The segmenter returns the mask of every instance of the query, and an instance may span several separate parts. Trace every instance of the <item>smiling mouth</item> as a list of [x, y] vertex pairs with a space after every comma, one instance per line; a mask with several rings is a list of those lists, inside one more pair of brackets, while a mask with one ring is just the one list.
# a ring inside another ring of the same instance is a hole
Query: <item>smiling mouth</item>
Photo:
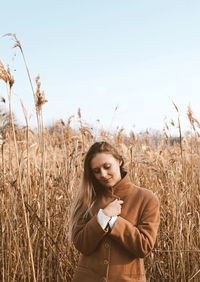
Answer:
[[112, 178], [108, 178], [110, 179], [103, 180], [104, 183], [108, 183]]

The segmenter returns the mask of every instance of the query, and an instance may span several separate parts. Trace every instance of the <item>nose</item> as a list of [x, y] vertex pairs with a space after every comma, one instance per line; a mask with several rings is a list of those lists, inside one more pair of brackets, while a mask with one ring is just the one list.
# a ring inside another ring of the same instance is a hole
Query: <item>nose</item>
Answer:
[[100, 172], [100, 177], [102, 178], [106, 178], [107, 173], [106, 170], [102, 169]]

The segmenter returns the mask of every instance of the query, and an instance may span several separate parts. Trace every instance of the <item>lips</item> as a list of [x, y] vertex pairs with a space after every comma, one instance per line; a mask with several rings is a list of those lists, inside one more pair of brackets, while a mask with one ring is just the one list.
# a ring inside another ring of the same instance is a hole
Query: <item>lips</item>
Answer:
[[107, 183], [108, 182], [113, 178], [111, 178], [103, 180], [103, 182]]
[[112, 181], [112, 178], [107, 179], [103, 180], [102, 179], [102, 184], [107, 185]]

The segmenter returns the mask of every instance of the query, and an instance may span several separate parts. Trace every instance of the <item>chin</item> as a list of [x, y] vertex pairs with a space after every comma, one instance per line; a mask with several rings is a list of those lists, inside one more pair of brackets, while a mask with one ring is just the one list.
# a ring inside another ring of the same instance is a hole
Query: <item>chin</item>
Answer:
[[103, 183], [102, 184], [105, 188], [109, 188], [113, 187], [113, 184], [111, 183], [106, 183], [108, 184]]
[[116, 186], [114, 185], [118, 182], [114, 183], [110, 183], [103, 185], [108, 188], [112, 188], [114, 186]]
[[107, 188], [112, 188], [113, 186], [114, 185], [109, 185], [111, 184], [104, 186]]

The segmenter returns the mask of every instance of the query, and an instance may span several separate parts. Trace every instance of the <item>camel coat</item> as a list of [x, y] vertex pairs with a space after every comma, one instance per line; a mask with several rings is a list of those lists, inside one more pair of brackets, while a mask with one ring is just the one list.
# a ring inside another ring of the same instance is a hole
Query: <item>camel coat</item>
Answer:
[[[143, 259], [152, 249], [154, 245], [159, 225], [159, 202], [156, 196], [149, 190], [135, 186], [131, 182], [127, 174], [122, 180], [111, 189], [109, 189], [97, 199], [92, 209], [93, 215], [87, 222], [80, 223], [75, 229], [73, 236], [74, 245], [81, 254], [78, 264], [72, 282], [135, 282], [142, 282], [146, 281]], [[100, 208], [103, 208], [116, 198], [123, 200], [122, 210], [120, 215], [111, 230], [103, 230], [97, 220], [97, 214]]]

